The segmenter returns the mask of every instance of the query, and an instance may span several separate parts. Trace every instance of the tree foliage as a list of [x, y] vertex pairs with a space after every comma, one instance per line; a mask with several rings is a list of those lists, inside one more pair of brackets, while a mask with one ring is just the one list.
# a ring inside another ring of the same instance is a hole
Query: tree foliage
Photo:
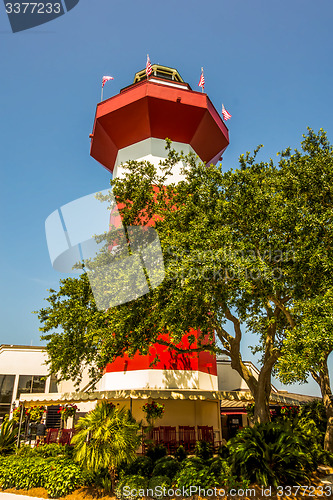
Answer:
[[[88, 365], [92, 376], [98, 377], [107, 363], [126, 353], [132, 356], [138, 351], [146, 355], [152, 343], [159, 342], [180, 352], [203, 349], [228, 354], [232, 367], [237, 370], [247, 383], [256, 401], [256, 421], [269, 420], [268, 406], [272, 370], [280, 356], [285, 339], [302, 321], [302, 308], [306, 301], [319, 300], [331, 285], [331, 266], [332, 150], [323, 131], [316, 134], [310, 129], [302, 144], [302, 150], [292, 153], [289, 148], [280, 153], [277, 167], [272, 160], [258, 163], [257, 157], [260, 147], [252, 154], [241, 155], [238, 169], [223, 172], [222, 166], [202, 165], [192, 154], [184, 156], [173, 151], [168, 142], [169, 156], [158, 171], [150, 162], [128, 161], [125, 177], [111, 182], [125, 228], [142, 225], [153, 225], [158, 233], [162, 248], [165, 276], [161, 284], [136, 300], [100, 311], [96, 307], [87, 276], [83, 274], [79, 279], [63, 279], [59, 292], [51, 291], [48, 307], [39, 311], [44, 337], [48, 341], [51, 369], [65, 378], [79, 379], [83, 365]], [[262, 353], [262, 364], [258, 381], [242, 361], [240, 346], [243, 328], [253, 335], [254, 349]], [[183, 164], [183, 180], [174, 185], [170, 176], [175, 165]], [[98, 258], [103, 264], [114, 236], [112, 232], [99, 238], [106, 241], [104, 250]], [[190, 347], [186, 349], [180, 345], [184, 333], [189, 335]], [[86, 269], [96, 273], [96, 262], [85, 262]], [[194, 329], [201, 333], [197, 339], [192, 334]]]

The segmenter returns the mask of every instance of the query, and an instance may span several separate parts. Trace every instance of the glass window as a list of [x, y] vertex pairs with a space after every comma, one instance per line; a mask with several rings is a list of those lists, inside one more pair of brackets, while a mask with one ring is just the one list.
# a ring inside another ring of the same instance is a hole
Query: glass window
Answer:
[[15, 375], [0, 375], [0, 403], [11, 403], [12, 399], [14, 384], [15, 379]]
[[29, 375], [20, 375], [19, 380], [17, 395], [17, 400], [20, 396], [20, 394], [33, 393], [41, 393], [45, 392], [45, 388], [46, 378], [45, 376]]
[[50, 393], [57, 393], [58, 391], [58, 385], [56, 376], [52, 374], [50, 378]]
[[10, 412], [11, 406], [9, 405], [0, 404], [0, 425], [1, 425], [5, 416], [10, 414]]

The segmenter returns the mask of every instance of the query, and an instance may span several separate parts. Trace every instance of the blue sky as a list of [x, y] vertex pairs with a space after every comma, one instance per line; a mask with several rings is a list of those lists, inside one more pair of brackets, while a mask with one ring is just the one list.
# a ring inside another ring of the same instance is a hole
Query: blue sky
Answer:
[[[153, 62], [177, 68], [184, 79], [197, 91], [201, 65], [205, 68], [206, 91], [219, 111], [222, 102], [233, 117], [228, 123], [230, 134], [230, 145], [224, 155], [224, 169], [236, 167], [238, 156], [262, 143], [264, 147], [260, 158], [276, 157], [276, 152], [288, 146], [297, 147], [308, 125], [317, 131], [322, 126], [333, 141], [332, 89], [333, 85], [332, 52], [332, 1], [284, 0], [277, 2], [264, 0], [150, 1], [80, 0], [79, 4], [64, 16], [37, 28], [12, 34], [4, 6], [0, 3], [0, 96], [1, 238], [0, 343], [39, 344], [38, 319], [31, 311], [41, 308], [48, 288], [57, 286], [59, 279], [65, 277], [51, 268], [44, 231], [45, 219], [57, 208], [82, 196], [107, 188], [109, 184], [109, 173], [89, 156], [89, 134], [92, 128], [96, 104], [100, 97], [101, 79], [104, 74], [114, 76], [114, 81], [105, 85], [104, 97], [108, 98], [133, 81], [134, 73], [144, 67], [147, 52]], [[295, 390], [311, 392], [318, 390], [313, 385]]]

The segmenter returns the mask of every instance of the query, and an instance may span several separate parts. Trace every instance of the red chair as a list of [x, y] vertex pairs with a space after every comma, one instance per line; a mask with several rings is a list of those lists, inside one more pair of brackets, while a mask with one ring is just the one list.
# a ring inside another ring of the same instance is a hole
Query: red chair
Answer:
[[185, 450], [192, 452], [194, 449], [196, 441], [195, 431], [195, 427], [193, 426], [179, 426], [179, 444], [183, 446], [184, 446]]
[[205, 441], [211, 443], [214, 447], [214, 433], [213, 426], [197, 426], [198, 432], [198, 440], [201, 441]]
[[73, 434], [73, 430], [71, 429], [62, 429], [61, 432], [58, 442], [62, 445], [70, 445], [71, 439]]
[[167, 448], [169, 453], [172, 453], [176, 451], [177, 445], [176, 431], [176, 427], [170, 426], [160, 426], [159, 429], [159, 434], [160, 444], [162, 444]]
[[60, 429], [48, 429], [45, 441], [46, 444], [56, 443], [57, 441], [59, 430]]
[[153, 440], [154, 444], [160, 444], [161, 439], [160, 436], [160, 427], [154, 427], [152, 430], [152, 437], [151, 439]]
[[149, 432], [147, 427], [143, 427], [142, 430], [142, 452], [145, 453], [147, 447], [151, 444], [159, 444], [160, 442], [160, 432], [159, 427], [155, 427], [151, 429], [150, 428]]

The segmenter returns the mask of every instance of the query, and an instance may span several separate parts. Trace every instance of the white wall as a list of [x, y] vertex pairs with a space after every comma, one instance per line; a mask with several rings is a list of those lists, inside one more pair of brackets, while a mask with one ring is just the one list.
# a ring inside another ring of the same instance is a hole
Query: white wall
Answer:
[[[124, 169], [121, 164], [131, 160], [141, 161], [146, 160], [156, 166], [160, 175], [161, 171], [159, 167], [159, 162], [167, 157], [167, 152], [165, 148], [166, 144], [165, 140], [154, 138], [148, 138], [144, 140], [119, 150], [118, 153], [113, 173], [113, 178], [118, 177], [124, 177]], [[182, 162], [178, 162], [172, 169], [173, 174], [169, 178], [167, 184], [172, 182], [176, 183], [184, 179], [184, 176], [179, 173], [183, 165]], [[182, 150], [185, 155], [191, 152], [196, 155], [192, 147], [188, 144], [176, 142], [172, 142], [172, 149], [175, 149], [179, 154]]]

